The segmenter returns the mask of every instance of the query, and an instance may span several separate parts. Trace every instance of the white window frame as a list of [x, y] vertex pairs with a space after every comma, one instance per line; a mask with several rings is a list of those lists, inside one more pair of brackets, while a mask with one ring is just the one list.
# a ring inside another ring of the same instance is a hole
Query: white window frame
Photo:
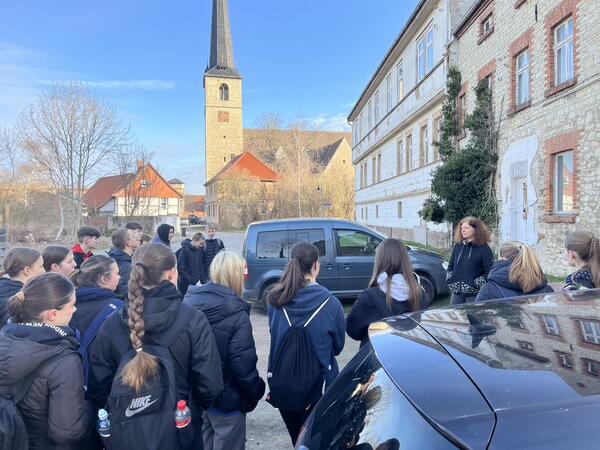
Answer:
[[[556, 87], [574, 79], [575, 73], [574, 37], [574, 21], [572, 15], [554, 28], [554, 78]], [[564, 39], [559, 41], [559, 32], [564, 29]], [[563, 61], [564, 65], [558, 64]]]
[[[600, 364], [599, 362], [594, 360], [587, 359], [585, 360], [586, 364], [586, 367], [587, 373], [591, 375], [596, 377], [600, 376]], [[596, 365], [596, 369], [595, 373], [592, 369], [594, 365]]]
[[375, 92], [374, 99], [374, 116], [375, 120], [374, 127], [375, 125], [376, 127], [380, 120], [380, 103], [379, 105], [380, 94], [379, 90]]
[[560, 336], [560, 328], [557, 317], [552, 315], [542, 315], [545, 327], [547, 334], [555, 336]]
[[400, 103], [401, 101], [404, 97], [404, 78], [403, 65], [403, 61], [401, 61], [397, 64], [396, 68], [396, 72], [397, 84], [396, 88], [397, 94], [397, 103]]
[[482, 23], [482, 34], [485, 35], [490, 32], [493, 28], [494, 27], [493, 20], [493, 14], [489, 14], [484, 20]]
[[405, 162], [404, 155], [404, 140], [400, 138], [397, 142], [396, 148], [397, 158], [397, 174], [399, 175], [405, 172], [404, 167]]
[[[553, 155], [554, 161], [554, 172], [553, 176], [554, 180], [554, 191], [553, 193], [554, 197], [553, 201], [554, 205], [554, 212], [559, 213], [568, 214], [573, 212], [573, 204], [571, 209], [565, 209], [563, 198], [564, 178], [565, 177], [564, 170], [560, 170], [565, 167], [564, 162], [564, 157], [570, 154], [573, 165], [573, 171], [574, 172], [574, 150], [568, 150]], [[563, 162], [559, 165], [559, 159], [563, 157]], [[575, 175], [572, 172], [571, 176]], [[575, 182], [572, 179], [571, 182]]]
[[433, 27], [429, 27], [417, 41], [417, 81], [420, 81], [425, 78], [428, 73], [432, 70], [434, 55], [433, 42], [434, 38]]
[[386, 82], [386, 90], [387, 108], [387, 112], [391, 111], [392, 107], [393, 107], [392, 92], [392, 75], [391, 73], [387, 75]]
[[581, 320], [580, 322], [584, 340], [587, 342], [595, 344], [600, 344], [600, 323], [595, 321]]
[[371, 98], [368, 103], [368, 131], [369, 133], [372, 129], [373, 125], [373, 101]]
[[528, 47], [515, 57], [516, 75], [516, 82], [515, 91], [516, 105], [518, 106], [526, 104], [531, 98], [530, 86], [531, 82], [531, 55]]

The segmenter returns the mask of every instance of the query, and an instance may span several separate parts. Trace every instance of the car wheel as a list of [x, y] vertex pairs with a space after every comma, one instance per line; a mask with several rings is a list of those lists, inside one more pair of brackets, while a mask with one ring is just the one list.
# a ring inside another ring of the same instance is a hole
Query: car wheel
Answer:
[[419, 276], [419, 283], [424, 290], [426, 295], [427, 307], [431, 304], [434, 298], [435, 294], [435, 289], [432, 283], [425, 274], [418, 274]]
[[267, 303], [268, 305], [267, 299], [270, 292], [273, 288], [275, 284], [276, 283], [271, 283], [264, 288], [261, 295], [259, 303], [260, 307], [266, 312], [267, 312]]

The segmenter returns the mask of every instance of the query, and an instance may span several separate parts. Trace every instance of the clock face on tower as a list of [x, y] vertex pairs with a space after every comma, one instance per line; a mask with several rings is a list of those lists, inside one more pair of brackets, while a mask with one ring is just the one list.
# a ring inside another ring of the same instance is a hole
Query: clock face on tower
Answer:
[[229, 122], [229, 112], [225, 111], [219, 111], [218, 114], [218, 122]]

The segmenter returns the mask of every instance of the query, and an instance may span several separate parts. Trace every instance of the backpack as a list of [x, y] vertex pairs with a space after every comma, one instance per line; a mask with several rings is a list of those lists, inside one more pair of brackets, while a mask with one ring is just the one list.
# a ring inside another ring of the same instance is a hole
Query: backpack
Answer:
[[0, 450], [29, 450], [28, 432], [17, 404], [20, 402], [31, 387], [41, 371], [48, 363], [62, 355], [58, 355], [47, 360], [25, 378], [23, 382], [18, 387], [15, 393], [11, 396], [0, 396]]
[[78, 350], [81, 356], [84, 376], [84, 385], [87, 390], [90, 363], [89, 360], [89, 349], [101, 326], [110, 314], [122, 308], [124, 304], [124, 302], [120, 300], [113, 300], [112, 302], [104, 306], [97, 315], [81, 338], [80, 341], [80, 346]]
[[128, 335], [124, 331], [120, 321], [111, 321], [111, 335], [118, 339], [116, 344], [122, 356], [115, 376], [107, 402], [107, 409], [110, 413], [111, 433], [105, 444], [109, 449], [146, 450], [175, 450], [189, 446], [193, 437], [193, 429], [191, 425], [178, 432], [175, 423], [174, 415], [179, 398], [175, 374], [175, 365], [169, 349], [186, 327], [194, 311], [191, 307], [181, 303], [174, 324], [161, 336], [162, 345], [143, 345], [143, 351], [157, 357], [159, 368], [157, 375], [143, 386], [139, 393], [121, 381], [121, 375], [126, 364], [135, 357], [136, 351], [131, 348]]
[[276, 354], [269, 357], [269, 371], [267, 375], [270, 390], [267, 401], [277, 408], [289, 411], [301, 411], [306, 410], [316, 403], [322, 394], [324, 379], [317, 355], [308, 335], [307, 327], [330, 299], [330, 297], [324, 301], [302, 326], [292, 325], [285, 307], [282, 309], [290, 328], [285, 334]]

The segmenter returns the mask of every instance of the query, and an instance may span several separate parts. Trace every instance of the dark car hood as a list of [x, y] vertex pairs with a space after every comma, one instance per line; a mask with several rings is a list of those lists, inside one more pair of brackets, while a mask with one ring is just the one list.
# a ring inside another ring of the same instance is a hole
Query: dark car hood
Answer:
[[[446, 351], [475, 384], [497, 417], [496, 435], [501, 440], [507, 429], [528, 434], [527, 426], [535, 421], [552, 436], [552, 429], [560, 430], [573, 425], [579, 434], [578, 439], [586, 440], [586, 434], [593, 431], [580, 417], [583, 412], [597, 414], [600, 409], [600, 379], [588, 372], [588, 361], [598, 361], [596, 368], [600, 369], [600, 345], [591, 342], [593, 338], [591, 333], [585, 338], [584, 321], [600, 318], [600, 289], [574, 293], [573, 295], [559, 294], [536, 295], [427, 311], [410, 315], [416, 327], [408, 331], [404, 319], [387, 319], [394, 333], [409, 339], [416, 339], [416, 335], [425, 333]], [[542, 441], [538, 433], [537, 438], [531, 437], [531, 442], [523, 441], [519, 447], [546, 442], [548, 448], [556, 448], [546, 435]], [[490, 325], [489, 333], [477, 334], [479, 326], [473, 327], [472, 323]]]

